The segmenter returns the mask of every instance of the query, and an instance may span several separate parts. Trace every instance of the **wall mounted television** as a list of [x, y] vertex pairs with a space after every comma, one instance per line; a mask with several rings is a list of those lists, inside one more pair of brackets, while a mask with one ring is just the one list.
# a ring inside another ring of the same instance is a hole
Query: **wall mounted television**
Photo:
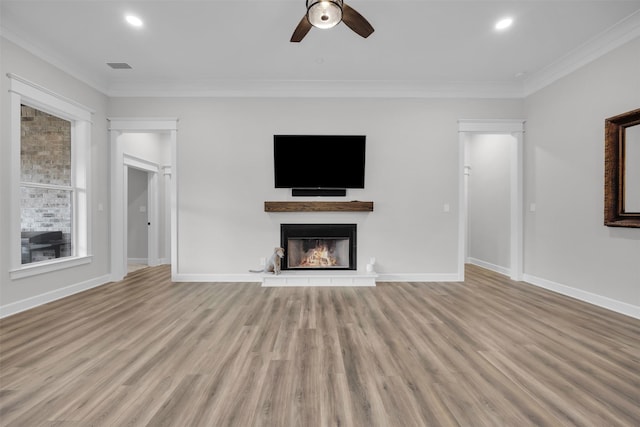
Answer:
[[[366, 136], [362, 135], [274, 135], [274, 159], [275, 187], [280, 188], [328, 190], [333, 189], [364, 188], [365, 184], [365, 156]], [[331, 195], [331, 193], [318, 195]]]

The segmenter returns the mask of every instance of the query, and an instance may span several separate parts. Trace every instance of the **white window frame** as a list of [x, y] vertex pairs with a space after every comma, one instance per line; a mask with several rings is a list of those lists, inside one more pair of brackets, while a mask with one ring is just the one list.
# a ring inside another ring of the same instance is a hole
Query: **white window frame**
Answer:
[[[10, 100], [11, 168], [10, 223], [11, 227], [10, 236], [10, 279], [17, 279], [60, 270], [92, 262], [92, 254], [90, 232], [90, 195], [88, 190], [90, 186], [91, 118], [94, 111], [78, 103], [13, 74], [8, 74], [10, 81]], [[22, 264], [21, 253], [21, 197], [20, 193], [21, 181], [21, 108], [23, 104], [71, 122], [72, 194], [72, 256], [26, 264]]]

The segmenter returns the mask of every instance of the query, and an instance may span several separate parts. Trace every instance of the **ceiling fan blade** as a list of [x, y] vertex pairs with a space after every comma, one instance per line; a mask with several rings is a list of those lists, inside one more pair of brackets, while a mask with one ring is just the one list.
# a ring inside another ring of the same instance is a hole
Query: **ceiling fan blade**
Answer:
[[343, 4], [343, 12], [342, 21], [352, 30], [364, 38], [366, 38], [374, 32], [374, 29], [368, 21], [359, 13], [357, 11], [346, 4]]
[[312, 27], [312, 26], [308, 20], [306, 14], [305, 14], [294, 31], [291, 38], [290, 42], [300, 42], [306, 35]]

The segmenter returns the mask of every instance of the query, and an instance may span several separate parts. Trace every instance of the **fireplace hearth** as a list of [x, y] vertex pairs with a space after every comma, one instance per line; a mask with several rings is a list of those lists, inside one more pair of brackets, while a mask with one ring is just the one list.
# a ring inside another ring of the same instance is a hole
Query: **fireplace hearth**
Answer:
[[285, 250], [285, 256], [282, 262], [281, 270], [356, 270], [357, 224], [281, 224], [281, 245]]

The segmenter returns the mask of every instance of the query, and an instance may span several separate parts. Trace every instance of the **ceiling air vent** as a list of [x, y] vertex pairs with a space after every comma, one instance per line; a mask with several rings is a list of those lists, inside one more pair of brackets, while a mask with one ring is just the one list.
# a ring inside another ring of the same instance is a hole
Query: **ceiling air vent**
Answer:
[[113, 69], [132, 69], [132, 68], [129, 64], [125, 63], [113, 62], [115, 63], [107, 63], [107, 65]]

